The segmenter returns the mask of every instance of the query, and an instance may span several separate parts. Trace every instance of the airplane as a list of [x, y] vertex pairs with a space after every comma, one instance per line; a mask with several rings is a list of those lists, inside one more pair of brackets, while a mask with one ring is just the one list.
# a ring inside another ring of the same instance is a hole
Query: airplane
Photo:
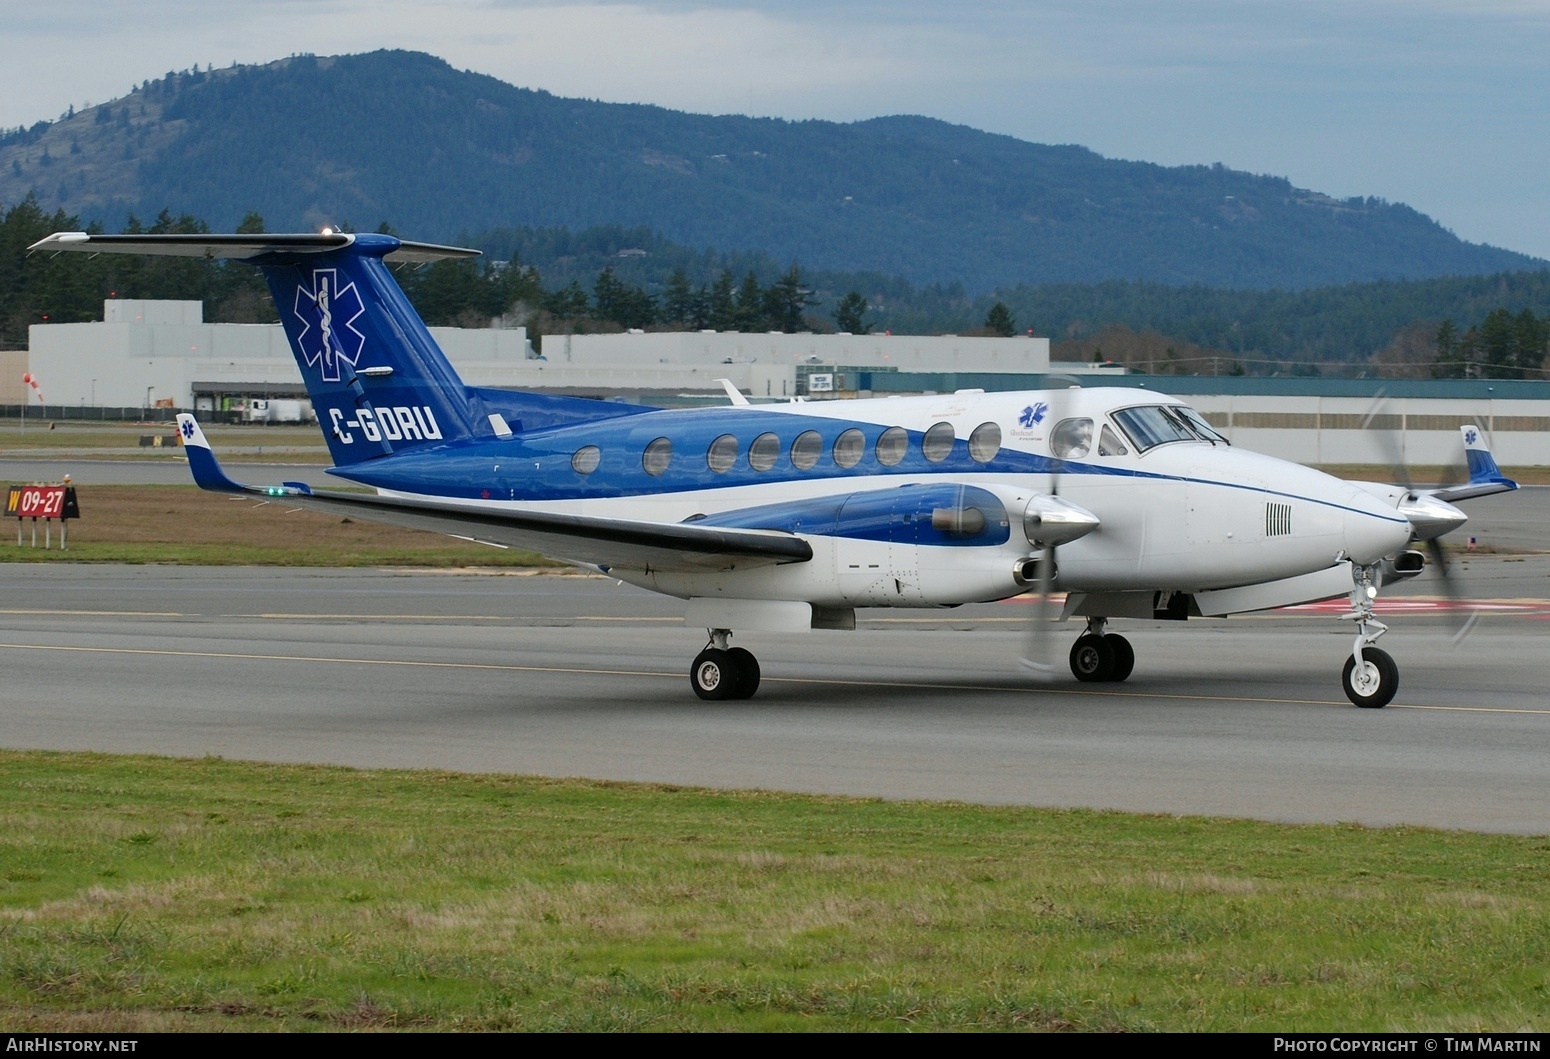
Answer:
[[193, 477], [205, 490], [262, 497], [507, 548], [525, 548], [685, 601], [685, 624], [706, 628], [709, 640], [690, 665], [691, 689], [702, 699], [751, 698], [761, 682], [757, 658], [729, 641], [737, 633], [854, 629], [856, 608], [936, 608], [1063, 592], [1061, 617], [1086, 620], [1069, 653], [1069, 670], [1081, 682], [1124, 681], [1136, 662], [1132, 645], [1107, 627], [1112, 620], [1213, 617], [1349, 596], [1356, 633], [1341, 685], [1357, 707], [1383, 708], [1398, 690], [1398, 668], [1375, 643], [1387, 628], [1373, 616], [1381, 587], [1421, 573], [1427, 556], [1413, 549], [1463, 525], [1468, 516], [1451, 502], [1518, 488], [1501, 474], [1477, 425], [1461, 425], [1470, 481], [1446, 489], [1352, 482], [1234, 446], [1183, 400], [1137, 388], [1072, 388], [754, 405], [727, 383], [729, 405], [677, 410], [469, 386], [458, 377], [393, 277], [390, 265], [476, 257], [474, 250], [329, 230], [291, 235], [106, 235], [62, 231], [38, 241], [30, 251], [158, 254], [230, 259], [259, 267], [267, 281], [335, 464], [328, 473], [376, 493], [315, 490], [300, 482], [256, 488], [228, 478], [194, 416], [177, 417]]

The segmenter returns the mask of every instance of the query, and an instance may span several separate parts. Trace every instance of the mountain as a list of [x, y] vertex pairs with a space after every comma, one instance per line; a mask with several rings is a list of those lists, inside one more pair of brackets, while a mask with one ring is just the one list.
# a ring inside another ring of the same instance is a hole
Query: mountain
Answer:
[[40, 204], [120, 227], [131, 213], [145, 221], [166, 208], [227, 229], [255, 210], [272, 230], [386, 223], [414, 238], [447, 241], [504, 226], [641, 225], [688, 246], [760, 252], [812, 268], [881, 271], [922, 283], [959, 281], [977, 292], [999, 285], [1137, 280], [1243, 289], [1300, 288], [1358, 281], [1480, 274], [1543, 266], [1544, 262], [1501, 249], [1466, 243], [1408, 206], [1371, 199], [1336, 199], [1271, 178], [1213, 166], [1168, 167], [1104, 158], [1082, 147], [1034, 144], [922, 117], [885, 117], [849, 124], [686, 114], [652, 106], [598, 103], [519, 88], [416, 52], [327, 57], [299, 56], [264, 65], [168, 74], [115, 101], [0, 136], [0, 204], [35, 194]]

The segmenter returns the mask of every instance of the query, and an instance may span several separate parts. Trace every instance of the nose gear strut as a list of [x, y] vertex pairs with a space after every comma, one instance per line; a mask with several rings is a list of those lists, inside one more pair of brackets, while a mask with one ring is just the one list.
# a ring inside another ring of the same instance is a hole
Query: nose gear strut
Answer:
[[1353, 588], [1350, 594], [1351, 610], [1341, 619], [1355, 621], [1357, 626], [1352, 655], [1346, 662], [1342, 676], [1343, 687], [1349, 700], [1358, 707], [1381, 708], [1391, 701], [1398, 689], [1398, 668], [1389, 654], [1375, 646], [1376, 641], [1388, 628], [1374, 617], [1373, 610], [1381, 582], [1381, 564], [1360, 565], [1352, 563]]

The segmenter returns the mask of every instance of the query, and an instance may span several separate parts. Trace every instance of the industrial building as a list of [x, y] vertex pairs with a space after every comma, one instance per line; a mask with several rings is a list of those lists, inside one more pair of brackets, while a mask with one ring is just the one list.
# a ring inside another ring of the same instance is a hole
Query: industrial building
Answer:
[[[962, 389], [1009, 391], [1042, 387], [1051, 368], [1048, 338], [681, 332], [543, 336], [536, 349], [523, 328], [431, 328], [432, 334], [468, 384], [667, 404], [726, 399], [720, 381], [726, 378], [755, 401], [944, 392]], [[1237, 445], [1303, 463], [1389, 463], [1397, 449], [1410, 464], [1451, 464], [1461, 459], [1457, 427], [1467, 420], [1487, 429], [1501, 464], [1512, 466], [1550, 465], [1550, 382], [1354, 380], [1290, 378], [1115, 375], [1084, 366], [1055, 366], [1055, 370], [1080, 370], [1084, 385], [1131, 385], [1186, 397]], [[6, 377], [0, 406], [36, 400], [18, 380], [27, 370], [37, 376], [54, 415], [90, 408], [189, 409], [214, 417], [243, 417], [253, 401], [303, 398], [304, 389], [280, 325], [205, 324], [200, 302], [107, 300], [101, 323], [33, 325], [28, 354], [0, 353]]]

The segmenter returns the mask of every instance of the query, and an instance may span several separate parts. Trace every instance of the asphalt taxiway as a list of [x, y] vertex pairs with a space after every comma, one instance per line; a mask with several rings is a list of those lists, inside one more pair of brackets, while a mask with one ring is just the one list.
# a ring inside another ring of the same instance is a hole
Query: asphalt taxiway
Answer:
[[[1393, 630], [1382, 641], [1402, 670], [1397, 700], [1385, 710], [1359, 710], [1345, 701], [1337, 679], [1353, 635], [1332, 606], [1216, 621], [1117, 623], [1136, 646], [1136, 673], [1122, 685], [1031, 682], [1021, 668], [1033, 609], [1017, 601], [931, 613], [867, 611], [857, 632], [737, 638], [761, 659], [765, 683], [752, 701], [703, 703], [690, 692], [686, 669], [704, 634], [682, 626], [677, 603], [602, 579], [583, 576], [0, 564], [0, 746], [553, 775], [999, 804], [1096, 807], [1151, 812], [1550, 833], [1550, 556], [1473, 556], [1457, 566], [1459, 586], [1489, 607], [1468, 641], [1451, 645], [1456, 619], [1424, 578], [1407, 584], [1380, 613]], [[1078, 629], [1059, 625], [1052, 634], [1059, 659]]]

